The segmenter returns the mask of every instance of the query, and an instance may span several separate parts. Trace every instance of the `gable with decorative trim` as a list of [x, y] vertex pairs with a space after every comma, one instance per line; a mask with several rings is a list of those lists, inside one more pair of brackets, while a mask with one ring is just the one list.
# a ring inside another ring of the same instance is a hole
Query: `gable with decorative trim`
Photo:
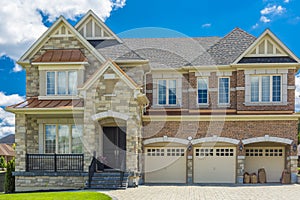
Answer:
[[247, 50], [238, 57], [233, 64], [241, 64], [268, 63], [299, 63], [299, 60], [296, 55], [291, 52], [286, 46], [286, 45], [281, 42], [269, 29], [266, 29], [258, 38], [249, 46]]
[[122, 43], [122, 40], [108, 27], [105, 24], [93, 11], [89, 10], [85, 16], [77, 23], [75, 27], [81, 35], [87, 39], [88, 40], [103, 40], [114, 39], [118, 41], [120, 43]]

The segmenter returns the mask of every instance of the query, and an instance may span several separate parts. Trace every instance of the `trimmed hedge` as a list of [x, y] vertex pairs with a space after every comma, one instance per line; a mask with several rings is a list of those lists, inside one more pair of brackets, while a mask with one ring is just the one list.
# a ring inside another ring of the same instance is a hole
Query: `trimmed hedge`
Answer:
[[5, 185], [4, 189], [5, 193], [13, 193], [15, 190], [15, 178], [12, 174], [15, 170], [15, 159], [13, 159], [7, 163], [7, 169], [5, 177]]

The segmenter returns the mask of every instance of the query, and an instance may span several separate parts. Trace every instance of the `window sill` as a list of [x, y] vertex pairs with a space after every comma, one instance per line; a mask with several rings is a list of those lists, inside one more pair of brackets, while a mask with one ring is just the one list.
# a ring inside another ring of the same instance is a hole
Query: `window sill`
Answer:
[[181, 108], [181, 105], [177, 105], [179, 104], [175, 105], [154, 105], [150, 108], [156, 109], [167, 108]]
[[207, 104], [197, 104], [197, 108], [208, 108], [209, 106], [208, 102]]
[[231, 104], [218, 104], [218, 108], [227, 108], [231, 106]]
[[288, 102], [245, 102], [244, 105], [247, 106], [284, 106], [288, 105]]
[[38, 100], [67, 100], [80, 99], [79, 96], [38, 96]]

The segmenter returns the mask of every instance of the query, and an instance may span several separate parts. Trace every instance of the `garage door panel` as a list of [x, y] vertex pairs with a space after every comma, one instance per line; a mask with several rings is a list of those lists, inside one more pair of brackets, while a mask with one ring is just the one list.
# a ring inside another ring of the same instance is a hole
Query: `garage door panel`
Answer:
[[258, 169], [263, 168], [265, 169], [267, 177], [267, 182], [280, 182], [281, 174], [284, 169], [284, 147], [254, 147], [252, 148], [246, 148], [245, 170], [245, 172], [252, 173], [258, 173]]
[[216, 147], [212, 148], [195, 148], [194, 153], [194, 182], [197, 183], [235, 183], [236, 158], [235, 153], [235, 148], [227, 147]]
[[145, 182], [148, 183], [186, 183], [186, 157], [184, 148], [147, 148], [145, 158]]

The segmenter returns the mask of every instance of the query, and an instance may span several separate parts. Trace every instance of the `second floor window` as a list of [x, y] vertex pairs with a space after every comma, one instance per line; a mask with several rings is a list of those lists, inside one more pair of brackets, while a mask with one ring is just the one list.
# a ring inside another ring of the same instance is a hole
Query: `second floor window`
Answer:
[[269, 75], [267, 76], [251, 76], [251, 102], [280, 102], [281, 100], [281, 76], [275, 75]]
[[76, 95], [77, 93], [77, 72], [75, 71], [48, 71], [46, 74], [46, 94], [49, 95]]
[[208, 79], [206, 78], [198, 78], [198, 84], [197, 82], [198, 88], [198, 104], [207, 104], [208, 102]]
[[176, 80], [158, 80], [158, 104], [161, 105], [176, 105], [177, 101], [176, 100]]
[[219, 100], [219, 104], [229, 104], [229, 97], [230, 93], [229, 82], [230, 79], [227, 77], [223, 77], [219, 78], [219, 89], [218, 94]]

